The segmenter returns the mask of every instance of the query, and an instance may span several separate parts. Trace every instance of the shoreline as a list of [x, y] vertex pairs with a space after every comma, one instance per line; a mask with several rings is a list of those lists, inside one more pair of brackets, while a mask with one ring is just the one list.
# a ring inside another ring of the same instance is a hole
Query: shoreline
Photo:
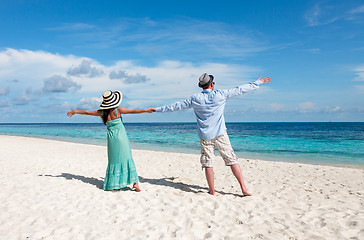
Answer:
[[0, 135], [0, 143], [2, 147], [0, 154], [0, 183], [2, 187], [0, 194], [0, 236], [6, 239], [117, 239], [121, 237], [137, 239], [324, 239], [360, 239], [364, 237], [364, 170], [359, 169], [292, 163], [239, 159], [245, 182], [253, 197], [242, 197], [240, 188], [229, 168], [225, 166], [220, 157], [216, 157], [214, 164], [216, 196], [209, 195], [206, 179], [199, 162], [199, 155], [193, 154], [160, 152], [147, 150], [132, 150], [140, 181], [141, 192], [132, 191], [128, 188], [122, 191], [113, 192], [101, 190], [107, 164], [107, 146], [101, 146], [36, 138]]
[[[313, 162], [308, 162], [296, 161], [289, 158], [290, 159], [280, 160], [276, 160], [260, 158], [246, 158], [242, 157], [237, 154], [239, 158], [239, 159], [243, 159], [256, 160], [272, 162], [291, 163], [304, 164], [316, 166], [329, 166], [334, 167], [345, 168], [364, 169], [364, 164], [330, 164], [322, 162], [315, 163]], [[63, 139], [57, 139], [50, 137], [49, 138], [45, 137], [34, 136], [18, 135], [14, 135], [0, 134], [0, 138], [2, 136], [19, 137], [32, 138], [49, 140], [54, 141], [83, 144], [87, 145], [98, 146], [106, 146], [106, 142], [103, 144], [89, 143], [81, 141], [74, 141]], [[132, 149], [137, 150], [141, 150], [158, 152], [165, 153], [175, 153], [200, 155], [199, 150], [196, 150], [196, 151], [192, 153], [188, 153], [188, 151], [182, 151], [184, 150], [178, 151], [181, 148], [176, 148], [177, 151], [170, 150], [153, 149], [149, 149], [138, 147], [133, 146], [132, 142], [131, 145]], [[215, 156], [216, 157], [221, 157], [216, 149]]]

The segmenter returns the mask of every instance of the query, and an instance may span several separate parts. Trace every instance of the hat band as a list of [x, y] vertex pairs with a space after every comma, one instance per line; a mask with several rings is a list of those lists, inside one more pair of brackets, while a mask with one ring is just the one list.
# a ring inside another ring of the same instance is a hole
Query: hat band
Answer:
[[200, 82], [199, 86], [202, 88], [205, 88], [209, 86], [213, 80], [214, 79], [209, 78], [211, 79], [206, 83], [202, 85]]

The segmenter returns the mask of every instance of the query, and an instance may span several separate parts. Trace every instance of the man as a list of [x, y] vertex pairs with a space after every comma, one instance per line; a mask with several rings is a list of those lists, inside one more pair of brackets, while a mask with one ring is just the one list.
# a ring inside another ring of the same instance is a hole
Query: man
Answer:
[[214, 151], [215, 147], [217, 148], [225, 162], [225, 166], [230, 166], [233, 173], [240, 185], [244, 196], [251, 196], [248, 191], [244, 183], [238, 159], [233, 150], [228, 136], [226, 130], [225, 122], [223, 113], [226, 102], [229, 98], [243, 94], [259, 88], [260, 85], [269, 83], [270, 79], [269, 77], [261, 78], [252, 83], [247, 84], [228, 90], [214, 90], [215, 85], [213, 76], [205, 73], [200, 76], [198, 86], [202, 88], [202, 92], [194, 95], [189, 98], [171, 105], [156, 108], [156, 112], [171, 112], [191, 108], [193, 108], [197, 119], [198, 133], [200, 140], [201, 154], [200, 161], [202, 165], [202, 168], [205, 168], [205, 173], [209, 188], [209, 192], [211, 195], [215, 195], [213, 165]]

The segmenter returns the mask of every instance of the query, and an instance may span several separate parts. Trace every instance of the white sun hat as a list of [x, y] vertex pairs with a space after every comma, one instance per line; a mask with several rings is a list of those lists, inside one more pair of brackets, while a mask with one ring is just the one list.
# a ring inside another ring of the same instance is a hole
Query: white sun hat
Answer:
[[122, 100], [122, 93], [119, 91], [109, 91], [111, 90], [104, 92], [103, 96], [102, 94], [103, 100], [99, 108], [102, 109], [109, 109], [114, 108], [120, 105], [120, 104]]

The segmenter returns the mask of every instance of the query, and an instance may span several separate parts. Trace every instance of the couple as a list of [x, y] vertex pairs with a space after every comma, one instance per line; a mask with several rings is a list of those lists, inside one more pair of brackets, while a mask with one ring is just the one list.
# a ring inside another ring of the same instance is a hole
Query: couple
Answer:
[[138, 184], [139, 180], [133, 160], [129, 141], [121, 118], [121, 114], [133, 114], [149, 112], [169, 112], [192, 108], [194, 110], [196, 117], [201, 150], [200, 162], [205, 169], [205, 173], [209, 189], [209, 194], [215, 195], [214, 182], [213, 162], [214, 156], [214, 149], [217, 148], [225, 162], [225, 166], [230, 166], [233, 173], [238, 181], [244, 196], [251, 196], [244, 183], [238, 159], [231, 146], [226, 130], [225, 122], [223, 113], [226, 101], [232, 97], [240, 95], [259, 88], [260, 85], [269, 83], [270, 77], [260, 78], [254, 82], [227, 90], [214, 90], [215, 83], [212, 75], [205, 73], [200, 76], [198, 85], [203, 91], [184, 100], [171, 105], [162, 107], [133, 110], [119, 107], [122, 99], [122, 95], [120, 91], [106, 91], [103, 95], [103, 101], [99, 109], [95, 111], [75, 110], [71, 109], [67, 114], [70, 118], [75, 114], [98, 116], [102, 118], [104, 123], [107, 127], [108, 159], [108, 165], [105, 179], [103, 187], [104, 190], [115, 190], [123, 188], [133, 183], [133, 188], [137, 191], [141, 191]]

